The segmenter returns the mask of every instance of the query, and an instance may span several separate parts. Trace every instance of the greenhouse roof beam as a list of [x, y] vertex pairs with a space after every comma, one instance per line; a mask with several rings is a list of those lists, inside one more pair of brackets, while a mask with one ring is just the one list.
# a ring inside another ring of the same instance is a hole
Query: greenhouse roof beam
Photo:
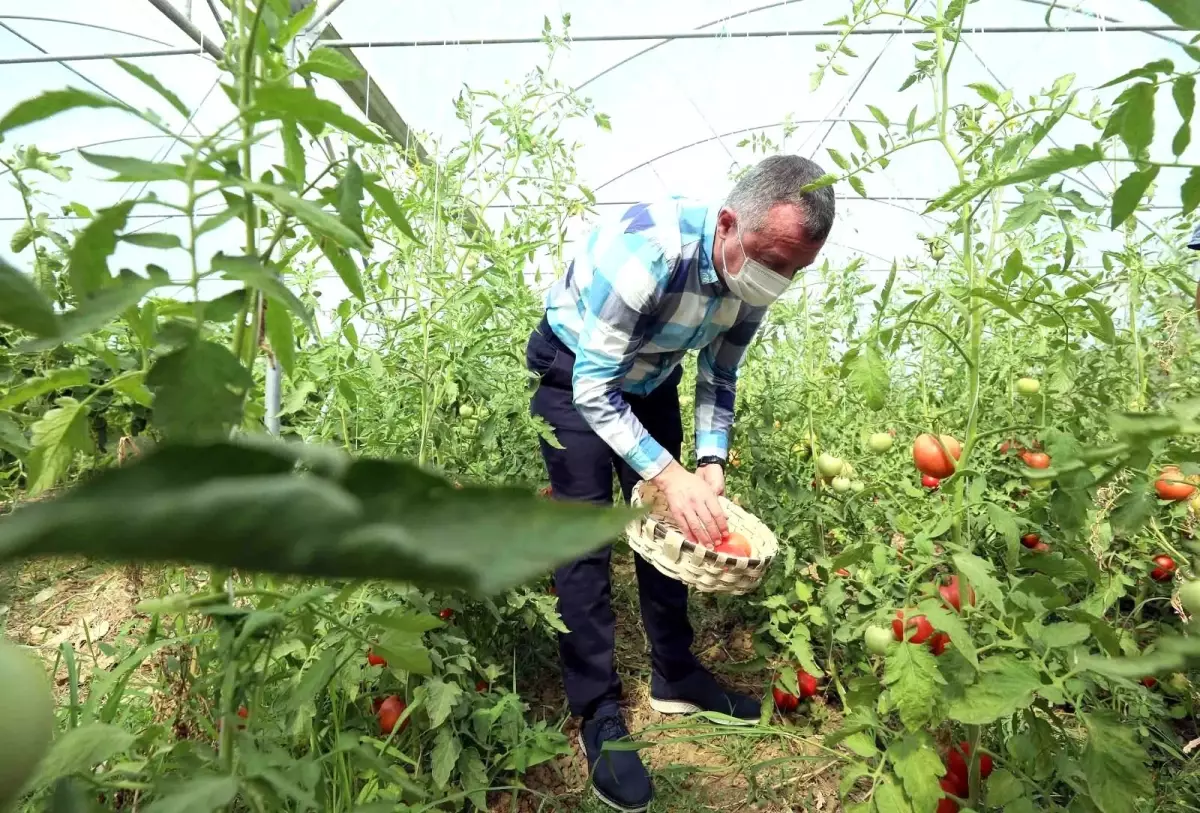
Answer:
[[[571, 36], [568, 41], [575, 44], [588, 43], [658, 40], [703, 40], [834, 36], [839, 32], [829, 29], [784, 29], [735, 32], [685, 31]], [[404, 48], [541, 44], [545, 40], [540, 37], [458, 38], [447, 37], [438, 39], [396, 40], [361, 40], [323, 39], [323, 45], [336, 49], [363, 48]], [[1059, 34], [1082, 33], [1101, 34], [1124, 33], [1180, 33], [1188, 30], [1180, 26], [1168, 25], [1145, 26], [1139, 25], [1081, 26], [1055, 27], [1033, 26], [1009, 26], [968, 28], [963, 33], [982, 34]], [[198, 46], [152, 50], [81, 54], [49, 54], [30, 57], [0, 58], [0, 65], [11, 65], [53, 62], [70, 62], [104, 60], [117, 58], [128, 59], [173, 56], [200, 55], [202, 51]], [[925, 35], [925, 29], [875, 28], [855, 31], [855, 36], [896, 35]], [[212, 42], [205, 40], [203, 51], [213, 57]], [[150, 0], [167, 4], [166, 0]]]

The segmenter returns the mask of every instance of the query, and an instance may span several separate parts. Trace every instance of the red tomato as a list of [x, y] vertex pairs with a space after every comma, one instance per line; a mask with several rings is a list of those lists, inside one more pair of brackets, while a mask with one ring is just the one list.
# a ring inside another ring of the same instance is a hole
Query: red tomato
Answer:
[[1152, 561], [1156, 566], [1152, 571], [1150, 575], [1153, 580], [1159, 582], [1166, 582], [1172, 579], [1177, 566], [1172, 557], [1164, 554], [1160, 554], [1155, 556]]
[[921, 478], [921, 485], [928, 489], [935, 489], [939, 487], [941, 481], [937, 478], [929, 475], [923, 475]]
[[[924, 643], [932, 636], [934, 631], [931, 624], [924, 615], [915, 615], [905, 619], [904, 610], [898, 610], [892, 622], [893, 635], [896, 641], [905, 641], [905, 628], [909, 629], [910, 633], [907, 639], [908, 643], [919, 644]], [[911, 631], [914, 627], [916, 631]]]
[[[948, 771], [948, 776], [954, 777], [960, 781], [963, 792], [957, 795], [964, 796], [968, 794], [969, 777], [966, 759], [971, 754], [970, 743], [962, 740], [956, 747], [952, 748], [947, 757], [946, 763]], [[993, 770], [993, 761], [990, 755], [983, 753], [980, 757], [980, 778], [985, 780], [990, 776]]]
[[[382, 733], [389, 734], [393, 732], [399, 719], [407, 708], [406, 703], [397, 696], [393, 695], [384, 699], [376, 712]], [[410, 720], [406, 719], [400, 728], [402, 732], [408, 725]]]
[[809, 698], [814, 696], [818, 690], [818, 683], [816, 678], [802, 669], [797, 671], [797, 678], [801, 698]]
[[237, 716], [243, 719], [248, 719], [248, 709], [244, 706], [240, 706], [237, 712]]
[[783, 713], [789, 713], [795, 710], [799, 704], [799, 698], [777, 686], [773, 688], [773, 695], [775, 704], [778, 710]]
[[1034, 452], [1026, 451], [1021, 454], [1021, 458], [1028, 467], [1035, 469], [1048, 469], [1051, 463], [1051, 458], [1043, 452]]
[[850, 578], [851, 574], [846, 568], [841, 568], [834, 572], [839, 576], [845, 578]]
[[1040, 553], [1048, 552], [1051, 548], [1045, 543], [1040, 541], [1031, 549]]
[[[940, 779], [939, 784], [942, 789], [947, 795], [965, 797], [969, 794], [967, 790], [959, 787], [959, 779], [953, 775], [949, 774]], [[959, 809], [959, 804], [953, 799], [944, 797], [939, 800], [935, 813], [956, 813]]]
[[[957, 612], [961, 612], [961, 600], [959, 582], [959, 577], [955, 575], [950, 578], [949, 583], [938, 588], [939, 593], [946, 604], [951, 607]], [[969, 603], [973, 606], [977, 603], [974, 589], [969, 587], [968, 590], [968, 597]]]
[[439, 617], [444, 620], [451, 620], [454, 616], [454, 610], [450, 608], [443, 608], [439, 613]]
[[947, 633], [941, 632], [936, 632], [929, 640], [928, 645], [933, 655], [937, 656], [941, 656], [950, 642], [950, 637]]
[[752, 548], [749, 542], [744, 535], [735, 531], [730, 533], [727, 539], [712, 549], [716, 552], [732, 556], [743, 557], [748, 557], [752, 556]]
[[1035, 533], [1028, 533], [1021, 537], [1021, 544], [1027, 548], [1032, 549], [1037, 548], [1035, 547], [1042, 542], [1039, 535]]
[[550, 585], [548, 589], [548, 593], [553, 596], [557, 595], [556, 585]]
[[387, 666], [387, 660], [381, 656], [375, 654], [372, 650], [368, 650], [367, 659], [368, 664], [372, 666]]
[[1194, 486], [1184, 481], [1184, 477], [1180, 469], [1175, 466], [1168, 466], [1163, 469], [1159, 479], [1155, 483], [1155, 489], [1159, 498], [1164, 500], [1179, 501], [1189, 498], [1196, 490]]
[[921, 434], [915, 439], [912, 451], [914, 463], [920, 472], [942, 480], [954, 473], [955, 467], [954, 460], [961, 458], [961, 446], [955, 438], [947, 435], [940, 435], [941, 444], [930, 434]]
[[486, 681], [481, 680], [476, 682], [475, 688], [478, 693], [485, 693], [489, 690], [490, 686]]
[[1142, 685], [1148, 688], [1154, 688], [1158, 681], [1155, 677], [1151, 676], [1146, 676], [1141, 679], [1140, 682]]

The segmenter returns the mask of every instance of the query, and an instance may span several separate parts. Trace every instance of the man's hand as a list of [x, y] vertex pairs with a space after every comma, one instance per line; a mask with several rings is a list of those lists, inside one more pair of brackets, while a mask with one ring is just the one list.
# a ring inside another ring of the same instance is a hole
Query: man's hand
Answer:
[[696, 470], [696, 474], [709, 485], [717, 496], [724, 496], [725, 492], [725, 477], [724, 470], [720, 465], [710, 464], [711, 465], [701, 466]]
[[671, 516], [690, 540], [710, 549], [721, 543], [728, 532], [727, 520], [719, 502], [715, 490], [706, 478], [689, 472], [675, 460], [667, 468], [651, 480], [666, 497]]

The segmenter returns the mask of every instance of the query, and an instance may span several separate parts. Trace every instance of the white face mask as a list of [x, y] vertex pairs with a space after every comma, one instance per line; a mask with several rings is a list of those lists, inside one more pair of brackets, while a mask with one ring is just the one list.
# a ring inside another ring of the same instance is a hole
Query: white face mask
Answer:
[[725, 240], [722, 241], [722, 254], [725, 270], [725, 279], [732, 293], [751, 307], [767, 307], [776, 301], [789, 287], [791, 280], [773, 271], [758, 261], [749, 258], [743, 246], [739, 222], [737, 238], [745, 259], [740, 271], [735, 276], [728, 271], [729, 265], [725, 252]]

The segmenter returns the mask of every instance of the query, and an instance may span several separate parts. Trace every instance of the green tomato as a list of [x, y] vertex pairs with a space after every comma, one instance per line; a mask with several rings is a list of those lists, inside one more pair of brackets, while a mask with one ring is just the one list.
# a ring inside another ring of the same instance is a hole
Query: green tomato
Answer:
[[1200, 615], [1200, 581], [1194, 580], [1185, 582], [1178, 591], [1180, 602], [1185, 610], [1191, 615], [1195, 616]]
[[792, 446], [792, 453], [796, 455], [801, 460], [807, 460], [811, 454], [811, 449], [806, 445], [801, 443], [797, 443]]
[[817, 459], [817, 468], [823, 477], [835, 477], [841, 475], [845, 464], [841, 459], [828, 453], [822, 452]]
[[852, 486], [852, 481], [845, 477], [839, 476], [832, 479], [832, 488], [835, 493], [844, 493], [850, 490]]
[[460, 417], [465, 419], [473, 417], [475, 413], [475, 410], [473, 406], [469, 404], [462, 404], [459, 408], [458, 413]]
[[14, 646], [0, 641], [0, 718], [0, 743], [4, 744], [4, 758], [0, 760], [0, 810], [7, 809], [29, 779], [50, 745], [55, 727], [54, 702], [46, 673], [40, 663]]
[[1016, 383], [1017, 391], [1022, 395], [1030, 396], [1037, 394], [1040, 390], [1040, 382], [1036, 379], [1029, 377], [1021, 377]]
[[864, 639], [867, 648], [871, 653], [879, 655], [886, 654], [894, 639], [892, 630], [877, 626], [870, 626], [865, 630]]
[[860, 493], [865, 489], [865, 485], [862, 481], [858, 480], [852, 480], [850, 484], [851, 490], [856, 493]]
[[930, 251], [930, 255], [934, 262], [940, 262], [945, 257], [945, 253], [944, 249], [937, 245], [934, 245]]
[[872, 434], [868, 441], [869, 448], [876, 453], [884, 453], [891, 449], [893, 445], [893, 438], [889, 433], [883, 432]]

